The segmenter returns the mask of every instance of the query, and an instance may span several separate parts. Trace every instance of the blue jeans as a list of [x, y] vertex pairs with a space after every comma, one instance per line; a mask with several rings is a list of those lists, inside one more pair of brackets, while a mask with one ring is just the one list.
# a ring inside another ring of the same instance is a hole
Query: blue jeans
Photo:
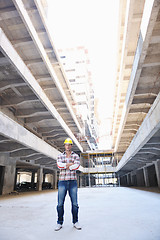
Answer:
[[64, 208], [64, 203], [67, 192], [68, 191], [71, 200], [72, 208], [72, 222], [74, 223], [78, 222], [78, 207], [79, 209], [77, 202], [77, 181], [75, 180], [68, 180], [66, 181], [59, 181], [58, 186], [58, 203], [57, 207], [58, 219], [57, 223], [59, 224], [63, 224]]

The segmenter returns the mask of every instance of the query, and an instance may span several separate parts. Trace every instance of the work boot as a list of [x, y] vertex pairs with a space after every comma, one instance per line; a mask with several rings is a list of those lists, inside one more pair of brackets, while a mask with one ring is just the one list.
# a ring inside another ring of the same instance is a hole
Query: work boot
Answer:
[[72, 225], [78, 230], [81, 230], [82, 228], [79, 223], [80, 222], [77, 222]]
[[54, 230], [57, 231], [59, 231], [62, 227], [62, 225], [57, 223]]

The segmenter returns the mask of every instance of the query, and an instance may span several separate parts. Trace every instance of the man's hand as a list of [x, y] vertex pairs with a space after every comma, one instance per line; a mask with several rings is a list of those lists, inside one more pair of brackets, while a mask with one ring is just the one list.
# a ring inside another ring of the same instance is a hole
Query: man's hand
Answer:
[[66, 163], [66, 169], [70, 169], [68, 168], [74, 164], [72, 163]]

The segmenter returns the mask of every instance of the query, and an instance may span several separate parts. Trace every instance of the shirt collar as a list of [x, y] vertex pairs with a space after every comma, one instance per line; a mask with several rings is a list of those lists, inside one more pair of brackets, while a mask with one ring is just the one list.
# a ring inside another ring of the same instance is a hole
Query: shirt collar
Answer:
[[[66, 155], [66, 151], [65, 152], [64, 150], [63, 155]], [[74, 154], [73, 150], [72, 152], [71, 150], [71, 155]]]

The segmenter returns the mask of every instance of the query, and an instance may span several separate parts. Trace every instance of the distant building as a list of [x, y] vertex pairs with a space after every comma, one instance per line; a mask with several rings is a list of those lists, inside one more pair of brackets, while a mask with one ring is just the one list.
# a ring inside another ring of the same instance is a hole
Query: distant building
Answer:
[[59, 49], [58, 51], [65, 71], [67, 80], [74, 97], [77, 116], [82, 119], [84, 128], [84, 135], [89, 143], [92, 149], [96, 149], [97, 147], [98, 129], [96, 120], [94, 115], [94, 92], [92, 84], [92, 78], [90, 68], [90, 62], [88, 56], [88, 51], [82, 46], [74, 48]]

